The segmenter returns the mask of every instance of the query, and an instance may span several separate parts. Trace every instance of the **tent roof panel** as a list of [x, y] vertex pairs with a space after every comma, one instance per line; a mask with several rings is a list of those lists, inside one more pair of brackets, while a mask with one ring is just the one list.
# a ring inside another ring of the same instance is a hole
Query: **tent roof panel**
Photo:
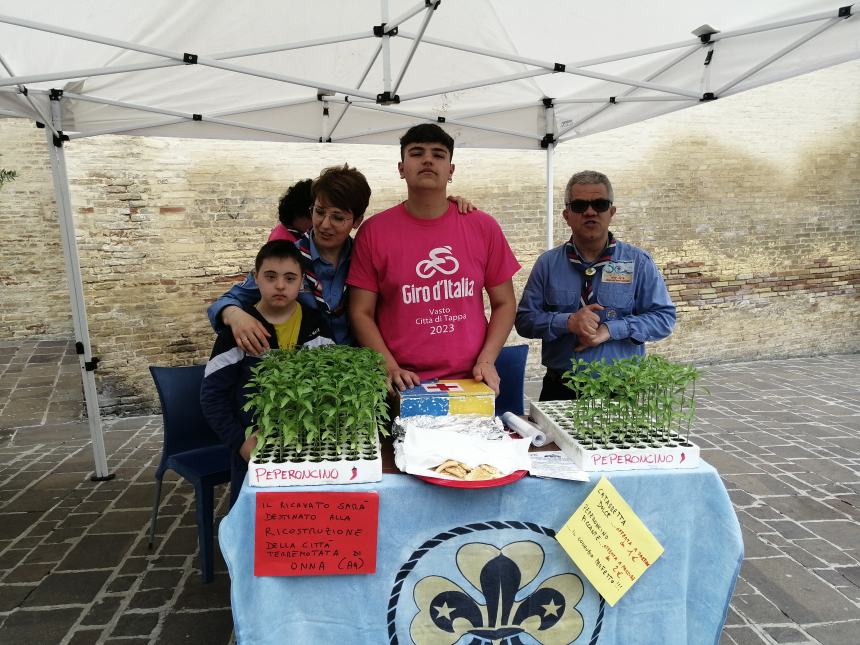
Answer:
[[[388, 0], [388, 21], [404, 19], [390, 38], [373, 37], [373, 27], [384, 22], [380, 0], [311, 3], [262, 0], [251, 10], [237, 11], [235, 3], [224, 0], [153, 1], [145, 5], [93, 0], [83, 5], [52, 0], [0, 0], [0, 87], [25, 85], [28, 90], [62, 88], [79, 96], [63, 100], [63, 130], [84, 135], [120, 131], [161, 136], [252, 138], [310, 141], [332, 131], [332, 140], [393, 144], [401, 127], [441, 117], [463, 134], [459, 145], [539, 148], [547, 133], [561, 133], [563, 139], [601, 131], [698, 103], [706, 91], [730, 94], [860, 56], [860, 17], [837, 18], [839, 4], [823, 0], [729, 0], [719, 3], [702, 0], [656, 5], [628, 0], [612, 0], [589, 6], [560, 1], [535, 4], [504, 0], [445, 1], [434, 10], [412, 0]], [[42, 119], [48, 107], [47, 98], [32, 91], [30, 97], [0, 92], [0, 107], [5, 113]], [[814, 15], [817, 20], [729, 37], [734, 30]], [[710, 44], [703, 44], [690, 32], [706, 22], [721, 31]], [[334, 94], [327, 120], [314, 100], [320, 89]], [[553, 113], [544, 109], [546, 96], [559, 102]], [[198, 55], [197, 64], [183, 64], [184, 53]], [[190, 114], [203, 114], [203, 121], [180, 120]], [[378, 95], [395, 100], [377, 105]], [[49, 25], [40, 30], [28, 20]]]

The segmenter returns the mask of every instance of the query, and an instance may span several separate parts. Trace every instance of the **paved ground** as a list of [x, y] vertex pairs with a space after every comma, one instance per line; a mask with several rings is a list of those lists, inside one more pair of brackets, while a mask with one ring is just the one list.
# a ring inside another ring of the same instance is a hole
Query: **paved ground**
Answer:
[[[82, 406], [77, 361], [67, 341], [0, 343], [0, 643], [6, 645], [118, 643], [230, 643], [229, 583], [222, 560], [216, 559], [216, 581], [202, 586], [196, 567], [196, 531], [191, 487], [175, 479], [166, 480], [156, 549], [149, 551], [145, 540], [153, 492], [152, 477], [160, 446], [160, 416], [109, 420], [104, 423], [109, 465], [115, 481], [91, 483], [92, 458]], [[735, 506], [745, 535], [746, 557], [720, 645], [811, 643], [857, 645], [860, 641], [860, 354], [708, 367], [705, 380], [711, 389], [700, 407], [697, 436], [706, 459], [720, 470]], [[223, 515], [226, 501], [222, 492], [217, 515]]]

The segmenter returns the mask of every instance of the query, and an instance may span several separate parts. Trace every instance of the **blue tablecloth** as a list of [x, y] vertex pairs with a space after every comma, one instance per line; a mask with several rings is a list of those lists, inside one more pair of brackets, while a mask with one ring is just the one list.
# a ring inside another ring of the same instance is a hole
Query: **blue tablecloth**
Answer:
[[[386, 474], [381, 482], [363, 485], [268, 489], [243, 487], [239, 500], [219, 527], [219, 542], [229, 569], [235, 634], [238, 644], [358, 644], [407, 643], [456, 645], [605, 644], [717, 644], [743, 556], [740, 527], [722, 482], [713, 468], [703, 463], [698, 469], [618, 472], [607, 474], [613, 484], [666, 550], [614, 607], [605, 604], [553, 537], [601, 477], [598, 472], [586, 483], [528, 477], [504, 487], [474, 490], [453, 489], [432, 485], [407, 475]], [[299, 577], [254, 577], [253, 572], [253, 535], [256, 491], [378, 491], [380, 499], [377, 574]]]

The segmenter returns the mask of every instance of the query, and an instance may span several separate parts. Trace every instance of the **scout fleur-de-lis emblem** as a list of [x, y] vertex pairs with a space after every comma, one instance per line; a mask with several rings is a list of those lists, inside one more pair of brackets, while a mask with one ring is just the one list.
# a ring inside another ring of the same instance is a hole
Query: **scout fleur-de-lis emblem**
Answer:
[[461, 547], [456, 554], [457, 567], [471, 586], [465, 589], [448, 578], [428, 575], [415, 585], [414, 598], [419, 610], [410, 627], [410, 634], [416, 645], [452, 645], [468, 634], [475, 645], [515, 645], [523, 642], [520, 637], [527, 634], [543, 645], [562, 645], [574, 641], [584, 629], [583, 617], [576, 607], [583, 595], [583, 584], [576, 575], [569, 573], [552, 576], [542, 581], [527, 594], [523, 591], [537, 580], [545, 559], [543, 548], [533, 541], [514, 542], [500, 549], [489, 544], [471, 543]]

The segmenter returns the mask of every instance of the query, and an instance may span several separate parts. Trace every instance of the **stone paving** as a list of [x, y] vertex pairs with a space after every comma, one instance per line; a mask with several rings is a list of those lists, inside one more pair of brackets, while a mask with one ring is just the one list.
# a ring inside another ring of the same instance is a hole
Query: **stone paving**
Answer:
[[[166, 475], [155, 549], [147, 548], [148, 519], [154, 492], [153, 474], [160, 450], [161, 418], [154, 416], [104, 420], [105, 441], [112, 481], [91, 483], [92, 457], [83, 410], [77, 360], [68, 341], [0, 341], [0, 640], [1, 644], [184, 643], [229, 644], [232, 639], [228, 576], [218, 554], [214, 583], [202, 585], [197, 568], [193, 489], [182, 481]], [[736, 509], [744, 535], [746, 555], [720, 645], [812, 643], [858, 645], [860, 636], [860, 354], [705, 367], [705, 382], [711, 392], [702, 397], [694, 440], [702, 446], [704, 458], [719, 469]], [[226, 512], [226, 487], [220, 494], [216, 517]]]

